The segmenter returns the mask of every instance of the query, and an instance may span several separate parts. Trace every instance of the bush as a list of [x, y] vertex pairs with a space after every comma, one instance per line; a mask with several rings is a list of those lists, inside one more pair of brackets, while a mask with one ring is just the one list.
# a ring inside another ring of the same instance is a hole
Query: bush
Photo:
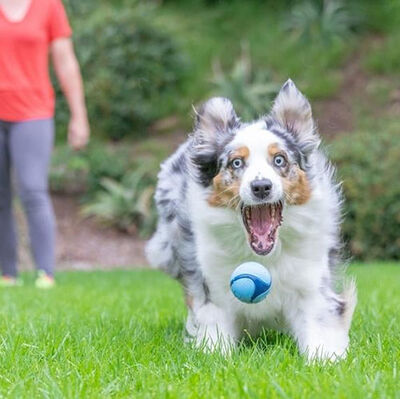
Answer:
[[333, 158], [337, 165], [339, 177], [343, 182], [345, 197], [344, 237], [352, 254], [358, 259], [400, 259], [400, 195], [399, 172], [400, 146], [400, 136], [397, 126], [392, 133], [387, 131], [352, 134], [338, 138], [332, 145]]
[[101, 182], [103, 190], [99, 191], [96, 195], [83, 209], [84, 214], [97, 217], [104, 222], [131, 234], [139, 233], [140, 236], [145, 237], [149, 235], [154, 229], [156, 221], [156, 213], [153, 198], [155, 183], [155, 176], [143, 170], [139, 170], [128, 173], [120, 182], [107, 178], [103, 178]]
[[[110, 8], [101, 6], [85, 20], [77, 21], [74, 40], [84, 80], [89, 117], [93, 130], [113, 139], [141, 133], [143, 128], [155, 120], [173, 111], [173, 96], [177, 95], [178, 86], [184, 74], [185, 64], [184, 59], [171, 37], [156, 27], [152, 21], [152, 11], [136, 3], [127, 8]], [[65, 101], [60, 101], [57, 113], [59, 123], [66, 123], [66, 110]]]
[[63, 147], [61, 148], [56, 148], [53, 154], [49, 177], [51, 191], [56, 193], [72, 195], [79, 194], [87, 191], [87, 181], [90, 168], [87, 158], [80, 153], [74, 152], [67, 147]]
[[214, 91], [215, 95], [227, 97], [232, 101], [239, 116], [245, 120], [252, 120], [265, 112], [267, 106], [275, 97], [279, 90], [280, 86], [273, 82], [267, 70], [257, 71], [253, 69], [249, 52], [247, 46], [242, 46], [242, 52], [240, 57], [233, 67], [230, 73], [225, 73], [222, 69], [219, 61], [214, 63], [214, 75], [213, 82], [215, 89]]
[[384, 74], [397, 74], [400, 69], [400, 48], [399, 44], [400, 38], [400, 32], [398, 32], [389, 36], [383, 41], [378, 41], [374, 44], [369, 52], [365, 57], [364, 63], [368, 70], [379, 73]]
[[77, 152], [71, 150], [65, 146], [59, 146], [55, 148], [50, 171], [50, 187], [53, 192], [80, 196], [83, 203], [83, 213], [89, 216], [94, 216], [101, 221], [116, 227], [131, 234], [137, 234], [146, 238], [155, 228], [156, 216], [153, 195], [159, 164], [159, 158], [144, 154], [139, 157], [132, 157], [131, 150], [125, 145], [109, 146], [93, 143], [85, 151]]
[[310, 0], [301, 2], [293, 6], [285, 22], [284, 26], [287, 30], [291, 31], [301, 40], [307, 41], [309, 40], [326, 42], [330, 42], [336, 39], [344, 39], [357, 29], [360, 24], [359, 10], [356, 14], [355, 10], [350, 8], [348, 4], [340, 0]]
[[363, 0], [361, 4], [362, 9], [365, 16], [365, 24], [367, 29], [376, 33], [387, 33], [392, 31], [396, 31], [398, 28], [400, 17], [400, 2], [396, 0], [388, 1], [382, 1], [378, 2], [375, 0]]
[[50, 171], [50, 187], [53, 192], [68, 194], [85, 194], [87, 198], [91, 197], [101, 189], [101, 178], [108, 178], [116, 180], [121, 180], [129, 168], [134, 168], [133, 163], [130, 159], [127, 151], [119, 148], [107, 147], [101, 144], [93, 143], [86, 150], [78, 152], [73, 151], [66, 146], [57, 146], [52, 157], [52, 163]]

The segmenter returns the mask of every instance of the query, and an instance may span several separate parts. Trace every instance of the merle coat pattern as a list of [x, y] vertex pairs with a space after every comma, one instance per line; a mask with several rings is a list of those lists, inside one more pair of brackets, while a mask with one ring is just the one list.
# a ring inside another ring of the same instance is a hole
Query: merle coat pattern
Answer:
[[[281, 89], [269, 114], [251, 123], [241, 123], [228, 99], [212, 98], [198, 111], [194, 131], [173, 155], [162, 164], [155, 199], [159, 215], [157, 231], [147, 245], [146, 253], [151, 265], [162, 269], [181, 282], [184, 288], [188, 312], [186, 327], [187, 336], [197, 345], [210, 350], [218, 349], [227, 352], [233, 349], [245, 330], [255, 335], [263, 328], [272, 328], [292, 334], [297, 343], [300, 351], [310, 358], [337, 359], [346, 355], [349, 340], [348, 333], [356, 300], [354, 282], [344, 284], [338, 266], [340, 247], [339, 232], [341, 195], [334, 178], [334, 170], [320, 149], [320, 139], [312, 117], [310, 104], [290, 79]], [[229, 290], [229, 275], [241, 262], [255, 260], [271, 271], [273, 282], [271, 292], [265, 301], [258, 304], [244, 304], [235, 299]], [[246, 231], [243, 220], [243, 208], [278, 206], [282, 206], [281, 214], [282, 220], [271, 227], [270, 238], [261, 237], [262, 255], [250, 241], [254, 238], [252, 230]], [[267, 198], [257, 199], [251, 189], [253, 182], [261, 179], [268, 181], [271, 187]], [[335, 287], [342, 284], [341, 293]]]

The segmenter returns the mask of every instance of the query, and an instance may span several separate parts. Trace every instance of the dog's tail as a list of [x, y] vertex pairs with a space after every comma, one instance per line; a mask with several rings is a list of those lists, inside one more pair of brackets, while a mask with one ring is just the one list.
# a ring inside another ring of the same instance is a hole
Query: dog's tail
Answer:
[[345, 282], [341, 296], [341, 297], [344, 302], [345, 306], [343, 316], [342, 314], [344, 325], [348, 331], [351, 325], [352, 318], [357, 302], [357, 292], [355, 283], [354, 279], [350, 279]]

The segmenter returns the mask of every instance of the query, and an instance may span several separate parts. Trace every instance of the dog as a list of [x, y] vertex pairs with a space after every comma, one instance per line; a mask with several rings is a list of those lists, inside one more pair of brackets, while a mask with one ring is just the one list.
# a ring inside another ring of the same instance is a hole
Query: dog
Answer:
[[[355, 282], [344, 279], [340, 264], [341, 243], [340, 236], [341, 206], [342, 200], [340, 186], [335, 181], [335, 171], [322, 150], [309, 102], [289, 79], [281, 88], [269, 114], [251, 123], [244, 123], [237, 116], [229, 99], [217, 97], [208, 100], [196, 114], [194, 131], [172, 156], [162, 164], [155, 196], [159, 218], [156, 232], [146, 246], [146, 254], [150, 264], [167, 272], [183, 285], [188, 311], [185, 336], [202, 348], [230, 352], [237, 344], [245, 332], [252, 335], [258, 334], [263, 328], [289, 333], [296, 341], [299, 351], [309, 359], [338, 359], [346, 356], [349, 340], [348, 334], [356, 301]], [[271, 274], [273, 283], [271, 291], [266, 300], [256, 304], [241, 303], [230, 291], [230, 276], [235, 267], [246, 261], [255, 261], [267, 267]]]

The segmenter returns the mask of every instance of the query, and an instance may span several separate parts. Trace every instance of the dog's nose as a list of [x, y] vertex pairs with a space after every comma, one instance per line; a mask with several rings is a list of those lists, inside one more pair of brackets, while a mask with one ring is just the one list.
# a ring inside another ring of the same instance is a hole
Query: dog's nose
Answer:
[[262, 179], [258, 180], [254, 180], [251, 184], [251, 188], [253, 195], [259, 199], [263, 199], [267, 198], [270, 194], [272, 187], [272, 183], [270, 179]]

